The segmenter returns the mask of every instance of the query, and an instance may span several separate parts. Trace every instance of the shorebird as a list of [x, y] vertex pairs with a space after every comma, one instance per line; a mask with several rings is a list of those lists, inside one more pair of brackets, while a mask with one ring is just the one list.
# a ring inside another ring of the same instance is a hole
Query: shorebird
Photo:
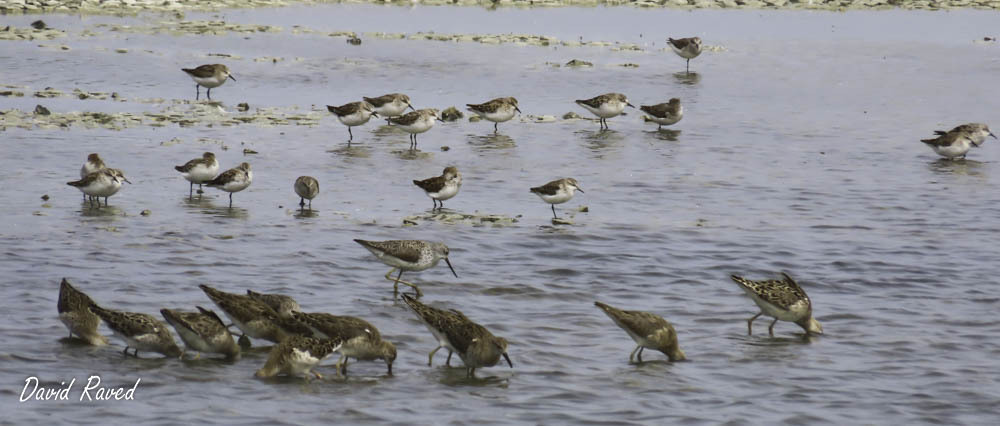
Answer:
[[606, 119], [620, 115], [626, 106], [635, 108], [628, 100], [625, 95], [618, 93], [607, 93], [590, 99], [580, 100], [576, 100], [575, 102], [600, 118], [601, 129], [608, 129], [608, 127]]
[[[160, 310], [163, 317], [176, 331], [187, 348], [198, 352], [196, 359], [200, 358], [201, 352], [223, 354], [228, 359], [232, 360], [238, 358], [240, 354], [240, 349], [223, 321], [213, 311], [197, 306], [198, 312], [183, 312], [175, 310], [165, 309]], [[183, 357], [183, 353], [179, 356]]]
[[318, 339], [300, 336], [294, 336], [277, 345], [270, 351], [268, 359], [263, 367], [256, 371], [255, 376], [259, 378], [267, 378], [282, 374], [293, 376], [303, 376], [308, 380], [310, 373], [321, 379], [322, 375], [310, 370], [327, 358], [340, 347], [342, 342], [333, 340]]
[[399, 93], [393, 93], [373, 98], [363, 97], [363, 100], [373, 105], [377, 114], [386, 119], [388, 123], [390, 118], [402, 115], [407, 108], [416, 111], [410, 103], [410, 99], [407, 95]]
[[467, 110], [478, 115], [484, 119], [495, 123], [495, 129], [494, 133], [498, 133], [498, 123], [507, 121], [514, 117], [514, 112], [521, 113], [518, 107], [518, 101], [513, 97], [503, 97], [494, 99], [482, 104], [467, 104]]
[[246, 291], [248, 297], [259, 302], [262, 302], [276, 312], [280, 316], [286, 318], [290, 318], [293, 312], [301, 312], [301, 307], [292, 297], [279, 294], [267, 294], [255, 292], [251, 290]]
[[300, 208], [305, 208], [305, 200], [309, 199], [309, 208], [311, 211], [311, 200], [317, 196], [319, 192], [319, 184], [317, 180], [310, 176], [300, 176], [295, 180], [294, 187], [295, 193], [300, 196]]
[[417, 145], [417, 134], [428, 131], [434, 124], [437, 119], [438, 110], [433, 108], [414, 111], [398, 117], [389, 118], [389, 123], [396, 126], [410, 134], [411, 150], [415, 150]]
[[422, 180], [413, 180], [414, 184], [424, 190], [428, 197], [432, 198], [434, 205], [433, 210], [438, 208], [438, 201], [441, 205], [440, 208], [443, 208], [443, 201], [451, 198], [457, 195], [462, 184], [462, 177], [457, 168], [453, 166], [449, 166], [444, 169], [441, 176], [434, 177]]
[[366, 101], [347, 103], [339, 107], [335, 106], [327, 105], [328, 111], [335, 115], [341, 123], [348, 127], [349, 135], [349, 146], [353, 139], [353, 135], [351, 131], [351, 126], [359, 126], [368, 122], [372, 116], [377, 118], [378, 116], [373, 105]]
[[338, 375], [346, 375], [348, 362], [351, 357], [361, 361], [382, 360], [386, 363], [388, 374], [392, 376], [392, 365], [397, 356], [396, 347], [390, 342], [383, 340], [379, 330], [367, 321], [359, 318], [348, 316], [337, 316], [325, 313], [312, 313], [292, 312], [292, 318], [306, 325], [313, 333], [314, 338], [341, 340], [342, 344], [337, 351], [342, 355], [336, 364]]
[[404, 301], [409, 305], [438, 341], [439, 346], [429, 353], [429, 366], [436, 351], [443, 347], [459, 355], [467, 369], [467, 377], [474, 377], [475, 368], [495, 366], [502, 356], [512, 369], [512, 363], [507, 353], [508, 342], [504, 339], [495, 336], [484, 327], [469, 320], [464, 314], [456, 310], [446, 311], [425, 305], [407, 294], [402, 294]]
[[539, 196], [542, 200], [551, 205], [554, 218], [557, 218], [554, 205], [564, 203], [572, 199], [576, 191], [585, 192], [580, 188], [576, 179], [572, 178], [565, 178], [552, 181], [542, 186], [530, 188], [530, 192]]
[[603, 303], [595, 301], [595, 305], [599, 308], [633, 339], [638, 344], [629, 356], [629, 363], [634, 362], [634, 358], [638, 356], [638, 362], [642, 362], [641, 354], [644, 348], [649, 348], [666, 354], [671, 362], [685, 360], [686, 358], [684, 352], [680, 350], [676, 332], [671, 324], [658, 315], [639, 311], [624, 311]]
[[229, 193], [229, 207], [232, 208], [232, 194], [243, 190], [250, 186], [252, 182], [253, 174], [249, 163], [243, 162], [238, 167], [227, 170], [213, 179], [203, 183], [210, 187], [216, 187]]
[[211, 89], [223, 85], [229, 79], [236, 80], [230, 72], [227, 66], [222, 64], [205, 64], [192, 69], [185, 68], [181, 69], [190, 76], [196, 83], [196, 100], [198, 100], [200, 95], [200, 86], [207, 87], [207, 98], [211, 101], [210, 93]]
[[220, 291], [207, 285], [203, 284], [199, 286], [205, 293], [245, 335], [257, 339], [264, 339], [277, 344], [291, 336], [283, 327], [283, 322], [277, 312], [272, 309], [262, 302], [255, 300], [248, 296]]
[[182, 353], [181, 349], [177, 346], [167, 325], [148, 314], [116, 311], [102, 308], [92, 302], [88, 308], [104, 321], [117, 337], [121, 338], [126, 343], [126, 347], [123, 352], [127, 357], [130, 346], [135, 351], [133, 355], [138, 358], [138, 350], [157, 352], [169, 357], [179, 357]]
[[702, 51], [702, 40], [698, 37], [693, 37], [689, 38], [682, 38], [678, 39], [668, 38], [668, 43], [674, 52], [679, 56], [686, 59], [686, 73], [689, 73], [689, 64], [690, 60], [698, 56]]
[[778, 320], [793, 322], [803, 328], [807, 334], [823, 334], [821, 325], [812, 317], [812, 308], [810, 299], [802, 288], [787, 274], [782, 271], [782, 280], [753, 281], [731, 274], [731, 279], [740, 285], [747, 294], [760, 307], [762, 311], [748, 320], [748, 334], [752, 334], [752, 322], [761, 315], [765, 315], [775, 318], [769, 327], [769, 334], [773, 337], [773, 327]]
[[[97, 153], [92, 153], [88, 155], [87, 160], [83, 165], [80, 171], [80, 177], [83, 178], [90, 174], [101, 170], [107, 167], [103, 161]], [[88, 196], [87, 194], [83, 194], [84, 200], [86, 200]]]
[[118, 169], [105, 168], [93, 173], [88, 174], [83, 178], [77, 181], [67, 182], [67, 185], [75, 187], [82, 191], [86, 195], [91, 196], [90, 204], [93, 208], [93, 200], [96, 199], [100, 208], [100, 197], [105, 197], [105, 207], [109, 204], [107, 198], [117, 193], [122, 186], [122, 182], [132, 184], [125, 177], [122, 171]]
[[683, 109], [679, 98], [671, 98], [668, 102], [649, 106], [644, 105], [640, 106], [640, 110], [649, 114], [649, 120], [658, 124], [658, 131], [664, 125], [671, 125], [680, 121], [683, 116]]
[[[401, 280], [402, 271], [422, 271], [437, 265], [440, 260], [444, 260], [457, 279], [457, 274], [448, 260], [449, 249], [444, 243], [414, 240], [369, 241], [358, 239], [353, 240], [364, 247], [377, 257], [383, 263], [393, 267], [385, 276], [386, 280], [394, 281], [394, 298], [398, 293], [398, 285], [403, 284], [411, 287], [416, 291], [417, 297], [421, 297], [422, 293], [416, 285]], [[394, 280], [390, 275], [398, 269], [399, 273]]]
[[213, 152], [204, 152], [201, 158], [193, 159], [180, 166], [175, 166], [175, 170], [182, 173], [182, 176], [189, 181], [189, 198], [193, 196], [193, 184], [199, 184], [199, 194], [203, 193], [202, 188], [202, 184], [212, 180], [218, 175], [219, 169], [219, 164]]
[[108, 344], [108, 339], [97, 331], [101, 320], [96, 314], [89, 310], [89, 306], [95, 302], [89, 296], [72, 286], [67, 279], [63, 278], [60, 285], [59, 298], [57, 304], [60, 319], [70, 331], [71, 338], [74, 334], [91, 345], [100, 346]]
[[967, 123], [956, 127], [948, 131], [944, 131], [938, 130], [934, 132], [937, 137], [930, 139], [924, 139], [920, 141], [925, 143], [941, 156], [952, 159], [960, 157], [964, 159], [967, 153], [973, 146], [977, 147], [981, 146], [987, 136], [997, 138], [990, 130], [987, 125], [980, 123]]

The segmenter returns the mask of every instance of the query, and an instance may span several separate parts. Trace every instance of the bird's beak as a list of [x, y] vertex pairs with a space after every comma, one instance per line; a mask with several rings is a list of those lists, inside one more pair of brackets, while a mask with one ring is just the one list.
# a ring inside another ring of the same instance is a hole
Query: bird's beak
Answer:
[[379, 118], [379, 116], [376, 111], [375, 113], [374, 110], [371, 114], [371, 116], [378, 118]]
[[510, 368], [514, 368], [513, 367], [512, 363], [507, 353], [505, 351], [502, 355], [510, 367]]
[[515, 109], [519, 114], [522, 113], [520, 109], [516, 106], [515, 105]]
[[410, 110], [415, 111], [416, 111], [414, 107], [410, 104], [408, 102], [407, 106]]
[[630, 103], [626, 102], [626, 105], [630, 107], [635, 108], [635, 106]]
[[131, 184], [132, 184], [128, 179], [123, 177], [122, 180], [123, 178], [124, 182]]
[[453, 268], [448, 258], [445, 258], [446, 263], [449, 267], [450, 269], [453, 273], [456, 278], [458, 278], [457, 274]]
[[996, 135], [992, 133], [989, 133], [989, 136], [993, 137], [994, 139], [998, 139]]
[[583, 189], [578, 186], [576, 186], [576, 189], [582, 193], [585, 193], [585, 191], [581, 190]]
[[236, 81], [235, 77], [231, 74], [229, 74], [228, 77], [229, 78], [233, 80], [234, 81]]

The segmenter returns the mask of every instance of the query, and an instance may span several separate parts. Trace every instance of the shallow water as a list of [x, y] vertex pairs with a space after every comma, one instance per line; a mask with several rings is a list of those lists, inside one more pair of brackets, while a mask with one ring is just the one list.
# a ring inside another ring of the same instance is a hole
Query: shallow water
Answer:
[[[941, 161], [917, 139], [967, 121], [996, 122], [995, 76], [1000, 69], [997, 44], [975, 42], [995, 29], [997, 12], [863, 12], [685, 11], [606, 8], [524, 10], [328, 5], [242, 11], [185, 17], [280, 26], [284, 32], [214, 36], [116, 33], [96, 29], [96, 23], [150, 24], [170, 17], [42, 17], [55, 28], [95, 28], [98, 36], [0, 44], [0, 61], [8, 65], [0, 84], [118, 92], [126, 98], [189, 99], [192, 83], [178, 68], [221, 60], [206, 53], [238, 54], [243, 60], [226, 60], [238, 79], [212, 91], [230, 112], [238, 102], [308, 111], [394, 91], [409, 93], [417, 107], [446, 107], [513, 95], [526, 115], [587, 114], [571, 101], [617, 90], [637, 105], [682, 98], [686, 117], [669, 131], [658, 132], [635, 112], [611, 119], [608, 133], [591, 121], [507, 122], [494, 137], [489, 123], [441, 123], [419, 137], [419, 154], [408, 153], [406, 135], [373, 122], [354, 130], [356, 144], [346, 149], [346, 130], [331, 116], [314, 125], [42, 130], [6, 129], [0, 151], [3, 220], [0, 297], [6, 301], [0, 355], [0, 406], [10, 423], [45, 420], [240, 423], [684, 423], [992, 423], [1000, 413], [996, 359], [1000, 352], [996, 289], [998, 148], [992, 139], [962, 162]], [[353, 364], [348, 381], [256, 380], [267, 350], [257, 347], [236, 363], [121, 357], [121, 341], [95, 350], [68, 339], [54, 307], [61, 277], [66, 277], [104, 306], [141, 312], [211, 305], [196, 286], [204, 282], [232, 292], [248, 288], [294, 294], [306, 310], [366, 317], [400, 348], [391, 378], [381, 363]], [[426, 303], [460, 310], [509, 341], [514, 368], [492, 367], [467, 380], [463, 369], [425, 366], [434, 339], [392, 295], [383, 267], [353, 239], [437, 239], [449, 244], [458, 280], [442, 266], [409, 277], [424, 289]], [[778, 323], [775, 338], [766, 337], [766, 319], [747, 337], [745, 320], [758, 311], [727, 276], [771, 277], [789, 271], [808, 290], [827, 335], [806, 340], [794, 324]], [[645, 52], [364, 38], [359, 48], [322, 34], [291, 34], [292, 24], [320, 30], [464, 33], [517, 32], [644, 44]], [[671, 364], [650, 350], [643, 365], [627, 364], [634, 343], [592, 304], [594, 300], [662, 315], [674, 324], [689, 362]], [[437, 175], [445, 165], [457, 165], [465, 177], [461, 194], [444, 204], [457, 212], [516, 216], [519, 222], [505, 227], [434, 223], [402, 228], [403, 216], [426, 213], [429, 200], [409, 181]], [[201, 199], [187, 200], [187, 183], [171, 168], [208, 150], [215, 151], [225, 169], [247, 160], [254, 166], [255, 182], [228, 207], [224, 193], [209, 188]], [[133, 181], [100, 210], [90, 210], [70, 186], [89, 152], [98, 152]], [[29, 97], [0, 99], [1, 108], [102, 111], [159, 111], [165, 104]], [[557, 208], [574, 226], [552, 226], [550, 209], [526, 189], [566, 175], [577, 178], [586, 192]], [[661, 50], [665, 35], [696, 35], [726, 50], [706, 53], [691, 62], [695, 76], [683, 75], [684, 60]], [[118, 387], [142, 379], [133, 401], [76, 402], [91, 373]], [[28, 375], [51, 386], [77, 378], [71, 401], [17, 402]], [[311, 215], [299, 214], [291, 183], [303, 173], [317, 177], [322, 188]], [[594, 68], [551, 67], [575, 58], [594, 62]], [[38, 17], [4, 17], [18, 27]], [[69, 45], [69, 52], [37, 47], [44, 43]], [[261, 56], [281, 56], [278, 63], [252, 61]]]

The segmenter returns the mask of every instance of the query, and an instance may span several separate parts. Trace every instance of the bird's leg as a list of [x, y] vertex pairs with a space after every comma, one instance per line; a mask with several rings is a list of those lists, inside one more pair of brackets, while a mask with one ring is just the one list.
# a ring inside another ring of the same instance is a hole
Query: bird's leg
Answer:
[[762, 315], [762, 311], [748, 320], [748, 335], [752, 335], [752, 322], [760, 316]]
[[193, 196], [193, 182], [189, 182], [189, 201]]
[[553, 213], [554, 219], [556, 219], [558, 218], [555, 211], [554, 206], [554, 204], [552, 204], [551, 206], [550, 204]]
[[210, 93], [211, 88], [208, 88], [207, 91], [207, 96], [208, 100], [211, 100]]
[[310, 198], [308, 205], [308, 208], [311, 212], [311, 200]]
[[126, 357], [128, 356], [128, 352], [127, 352], [129, 348], [127, 345], [123, 351], [123, 353]]
[[475, 368], [470, 368], [472, 367], [468, 368], [467, 369], [467, 378], [474, 378], [474, 372]]
[[108, 207], [108, 197], [105, 197], [105, 207]]
[[304, 197], [300, 197], [300, 204], [299, 202], [300, 208], [304, 208], [305, 204], [305, 202]]
[[641, 355], [643, 351], [644, 347], [643, 346], [639, 346], [639, 350], [637, 354], [637, 359], [641, 364], [642, 360]]
[[232, 206], [232, 197], [233, 193], [230, 193], [229, 196], [229, 207], [231, 210]]
[[435, 354], [442, 346], [439, 346], [433, 350], [429, 353], [428, 366], [431, 366], [433, 357]]
[[495, 134], [498, 133], [498, 123], [495, 123], [495, 130], [494, 132]]
[[773, 322], [770, 324], [769, 329], [769, 333], [772, 338], [774, 336], [773, 329], [773, 328], [778, 320], [778, 318], [775, 318]]
[[352, 140], [353, 138], [353, 136], [350, 125], [349, 127], [348, 125], [349, 137], [349, 145]]
[[446, 361], [446, 366], [450, 367], [450, 360], [452, 356], [453, 353], [454, 352], [449, 349], [449, 353], [447, 358]]
[[339, 359], [335, 365], [335, 368], [337, 372], [338, 377], [342, 376], [341, 370], [343, 365], [346, 363], [346, 356], [342, 354], [340, 359]]
[[634, 362], [634, 357], [641, 347], [637, 345], [635, 349], [630, 353], [629, 362], [632, 363]]
[[686, 74], [689, 74], [689, 67], [690, 59], [686, 59]]
[[200, 94], [200, 85], [196, 83], [196, 100], [199, 100]]

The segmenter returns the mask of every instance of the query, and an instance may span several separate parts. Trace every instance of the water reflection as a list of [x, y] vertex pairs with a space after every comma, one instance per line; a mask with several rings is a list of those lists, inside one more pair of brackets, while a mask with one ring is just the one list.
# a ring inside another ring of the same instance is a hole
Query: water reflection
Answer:
[[676, 130], [664, 128], [660, 129], [646, 132], [644, 133], [656, 139], [661, 140], [675, 142], [678, 140], [678, 136], [681, 134], [681, 130]]
[[605, 130], [581, 130], [574, 133], [579, 136], [587, 143], [587, 147], [592, 151], [597, 152], [601, 152], [609, 148], [619, 146], [624, 139], [622, 134], [614, 130], [603, 129]]
[[964, 159], [953, 160], [945, 158], [941, 158], [928, 164], [929, 169], [933, 172], [938, 174], [961, 175], [965, 175], [979, 177], [983, 177], [983, 167], [986, 163], [974, 160]]
[[429, 159], [433, 157], [432, 153], [420, 151], [419, 149], [411, 150], [407, 149], [405, 150], [396, 150], [392, 151], [393, 155], [400, 159], [406, 160], [410, 160]]
[[246, 219], [248, 216], [248, 209], [233, 206], [231, 209], [228, 204], [229, 202], [228, 197], [224, 199], [225, 202], [221, 205], [215, 205], [213, 197], [196, 196], [192, 198], [184, 196], [181, 203], [183, 207], [201, 214], [209, 215], [215, 217], [239, 219]]
[[690, 85], [697, 85], [701, 79], [701, 75], [696, 72], [678, 72], [673, 74], [675, 79], [679, 84]]
[[80, 213], [81, 217], [103, 217], [122, 216], [126, 213], [117, 206], [104, 206], [106, 205], [97, 206], [96, 202], [92, 205], [88, 202], [82, 202]]
[[[443, 367], [442, 374], [438, 382], [446, 386], [467, 386], [490, 387], [499, 387], [504, 388], [508, 386], [511, 373], [498, 371], [493, 371], [493, 367], [476, 369], [475, 377], [468, 377], [466, 368], [462, 367]], [[508, 369], [506, 363], [502, 366]], [[500, 375], [494, 375], [491, 373], [500, 373]], [[453, 358], [458, 358], [457, 355]]]
[[301, 208], [293, 215], [296, 219], [313, 218], [318, 217], [318, 211], [313, 209], [305, 208]]
[[467, 142], [481, 151], [490, 150], [516, 148], [516, 143], [512, 138], [506, 135], [501, 134], [479, 135], [467, 134]]
[[341, 145], [335, 148], [327, 150], [326, 152], [336, 154], [336, 155], [354, 158], [369, 158], [374, 149], [368, 145], [360, 145], [356, 142], [354, 142], [349, 145]]

